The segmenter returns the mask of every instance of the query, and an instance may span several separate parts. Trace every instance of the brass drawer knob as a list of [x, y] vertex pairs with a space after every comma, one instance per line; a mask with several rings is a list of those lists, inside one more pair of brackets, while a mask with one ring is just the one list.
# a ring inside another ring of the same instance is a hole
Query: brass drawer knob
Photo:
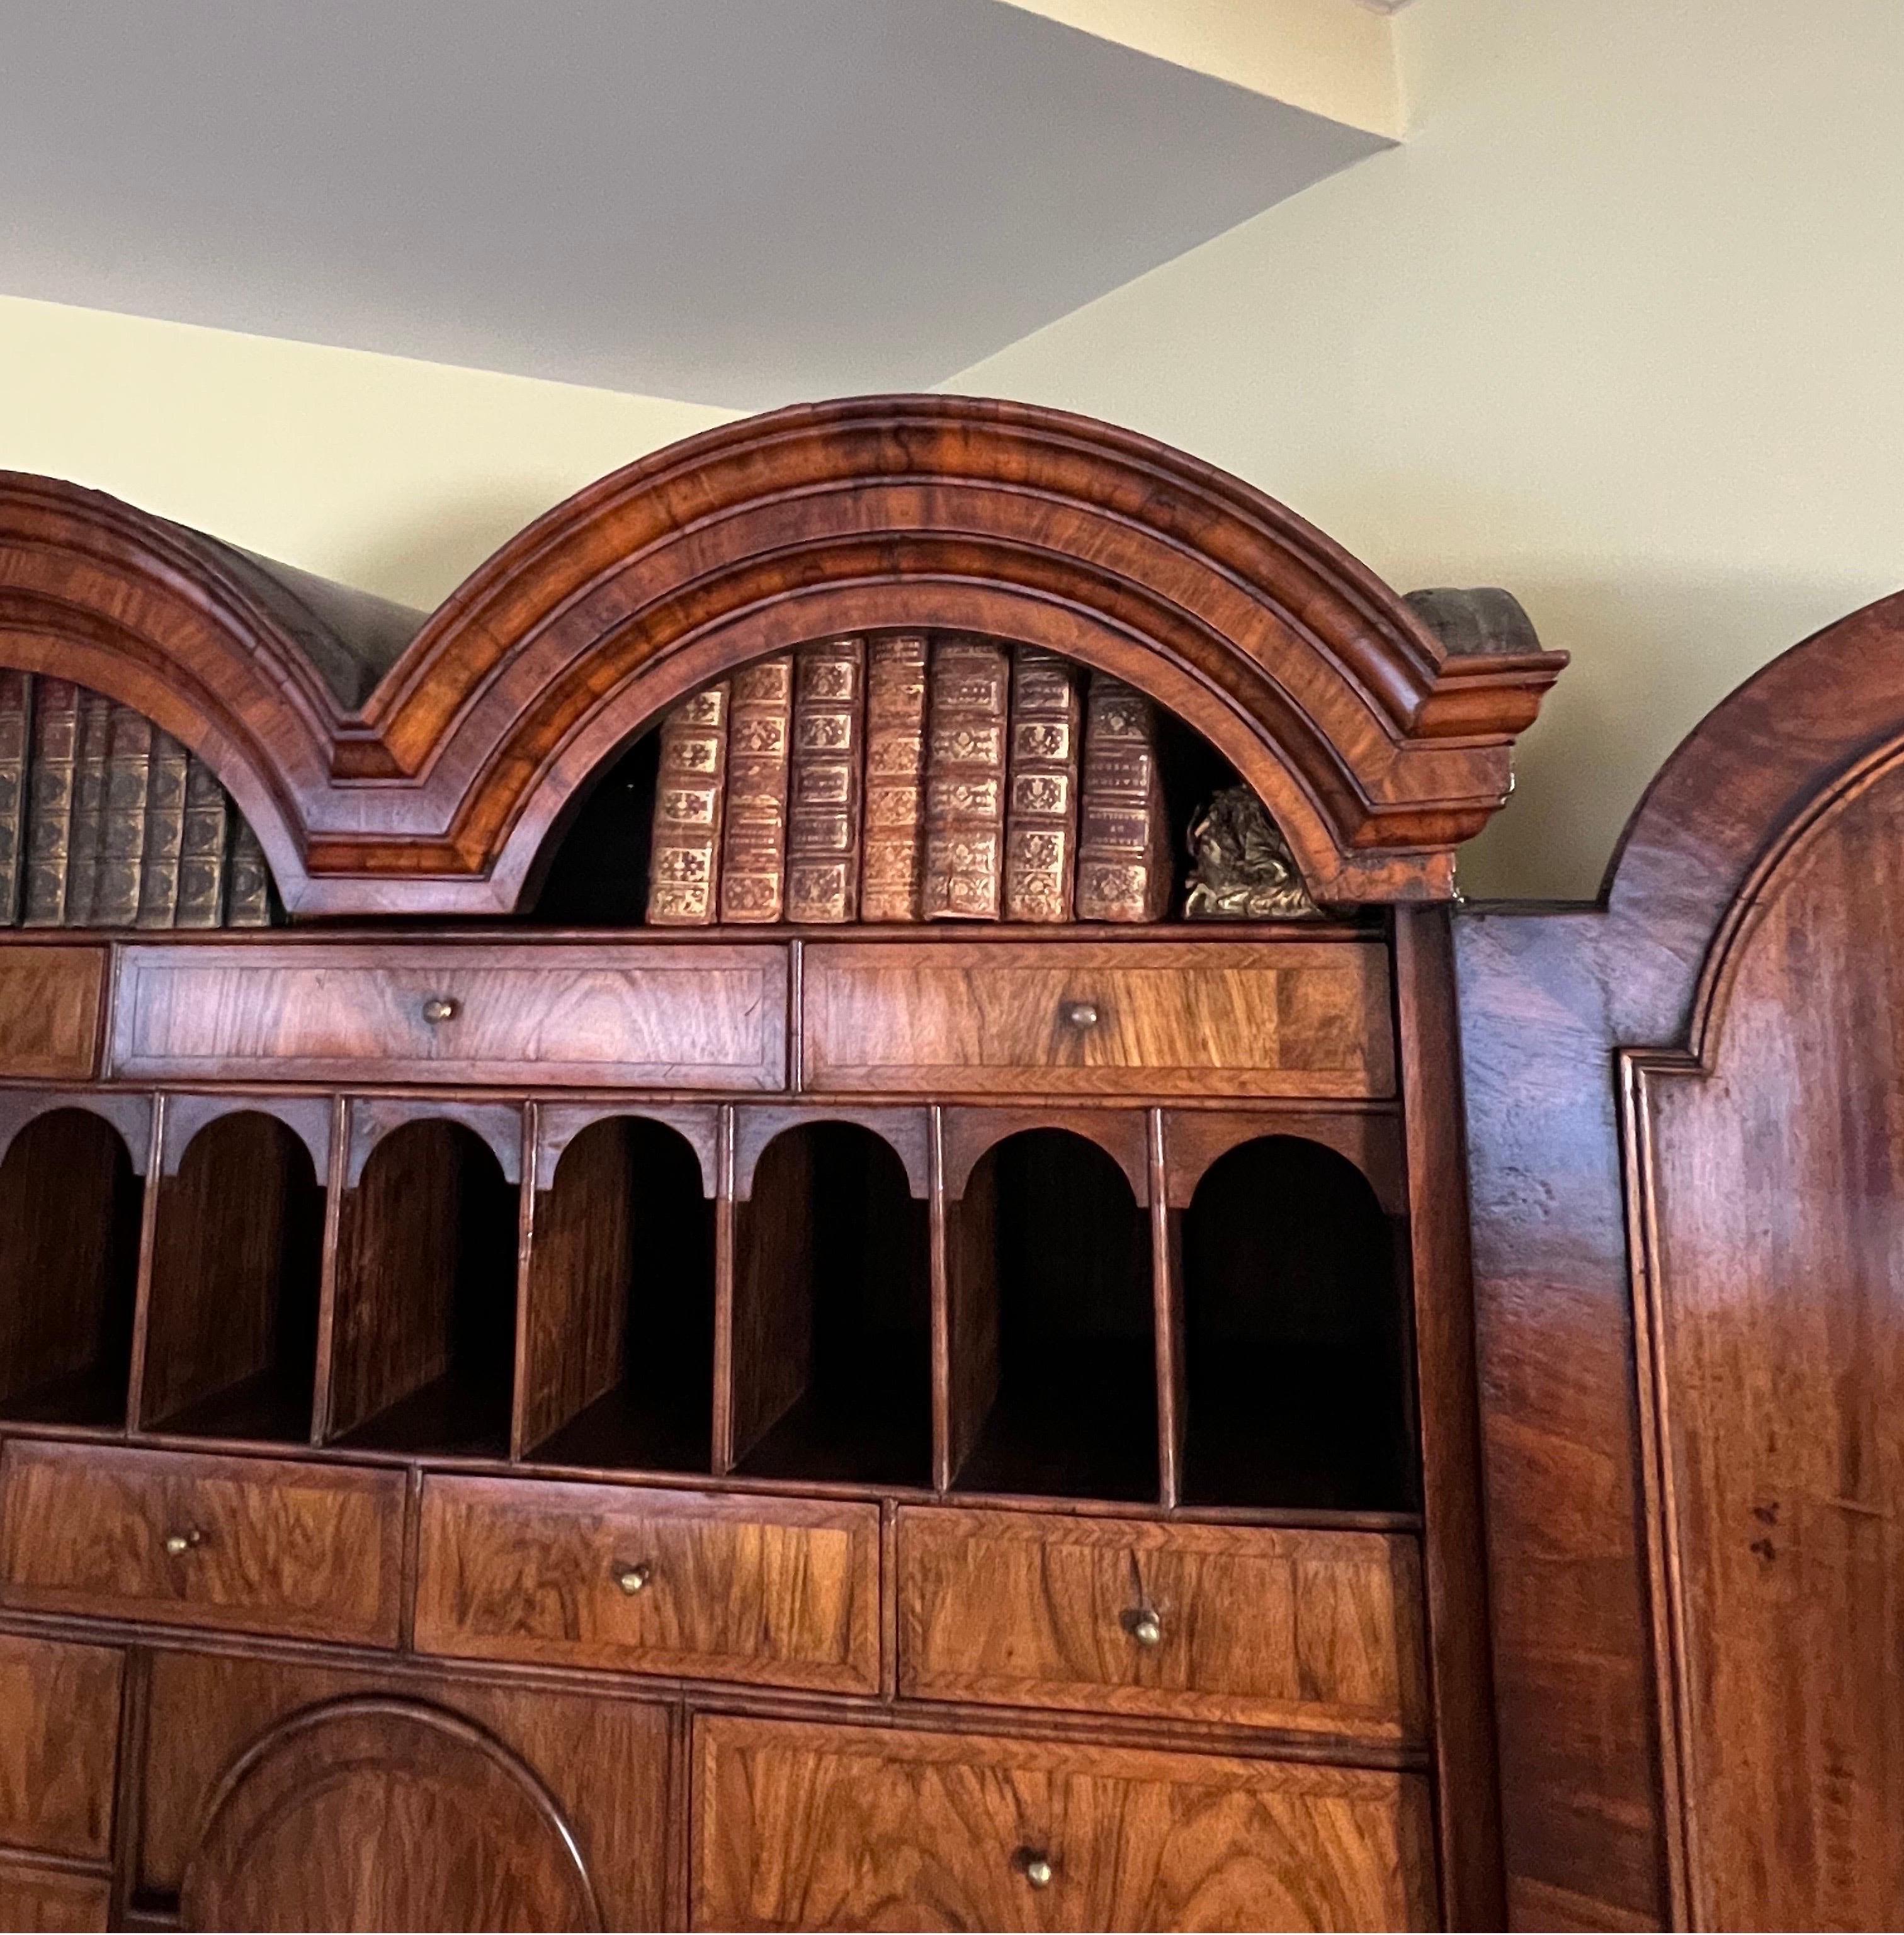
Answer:
[[195, 1527], [169, 1532], [164, 1538], [165, 1550], [171, 1556], [180, 1556], [203, 1544], [203, 1533]]
[[1054, 1877], [1053, 1865], [1048, 1856], [1041, 1852], [1026, 1849], [1021, 1855], [1020, 1865], [1026, 1881], [1032, 1889], [1041, 1891], [1050, 1886]]
[[458, 1011], [458, 1004], [454, 998], [443, 995], [434, 995], [426, 998], [422, 1003], [421, 1013], [425, 1022], [433, 1025], [440, 1025], [453, 1019]]
[[1159, 1616], [1153, 1608], [1140, 1608], [1130, 1618], [1129, 1629], [1132, 1637], [1138, 1645], [1147, 1649], [1153, 1649], [1162, 1643], [1163, 1631]]
[[646, 1589], [651, 1579], [651, 1568], [647, 1563], [638, 1563], [618, 1569], [615, 1575], [616, 1584], [624, 1595], [633, 1597]]
[[1081, 1031], [1097, 1027], [1100, 1019], [1100, 1011], [1095, 1003], [1087, 1001], [1067, 1003], [1062, 1009], [1062, 1018], [1067, 1026]]

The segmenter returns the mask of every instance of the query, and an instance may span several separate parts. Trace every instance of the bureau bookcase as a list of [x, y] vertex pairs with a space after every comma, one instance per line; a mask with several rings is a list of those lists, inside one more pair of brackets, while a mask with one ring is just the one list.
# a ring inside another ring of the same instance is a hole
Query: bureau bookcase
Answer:
[[[0, 1921], [37, 1927], [1142, 1927], [1498, 1925], [1501, 1906], [1463, 1173], [1446, 922], [1452, 851], [1506, 796], [1508, 750], [1562, 663], [1522, 635], [1427, 619], [1292, 515], [1220, 473], [1107, 427], [1011, 405], [902, 397], [813, 406], [735, 425], [648, 459], [551, 512], [427, 618], [355, 598], [65, 485], [0, 482], [0, 665], [74, 681], [146, 717], [212, 768], [266, 854], [289, 924], [241, 933], [14, 929], [0, 935]], [[645, 928], [619, 776], [670, 705], [731, 669], [811, 641], [938, 626], [1044, 649], [1128, 682], [1273, 814], [1322, 917], [1120, 925], [972, 923]], [[635, 883], [577, 917], [575, 881]]]

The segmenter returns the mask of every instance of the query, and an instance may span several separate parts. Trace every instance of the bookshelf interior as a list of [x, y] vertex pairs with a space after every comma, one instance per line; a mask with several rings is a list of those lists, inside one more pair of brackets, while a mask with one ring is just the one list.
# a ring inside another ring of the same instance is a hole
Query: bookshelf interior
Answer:
[[286, 1124], [261, 1112], [240, 1110], [208, 1123], [189, 1143], [177, 1167], [159, 1186], [141, 1399], [142, 1422], [153, 1429], [213, 1438], [299, 1441], [310, 1436], [314, 1391], [325, 1196], [307, 1147]]
[[521, 1435], [527, 1455], [542, 1463], [590, 1468], [695, 1472], [709, 1469], [714, 1381], [715, 1212], [695, 1151], [676, 1130], [651, 1118], [615, 1115], [591, 1123], [567, 1145], [546, 1190], [538, 1193], [527, 1284], [525, 1353]]
[[913, 1195], [902, 1158], [876, 1132], [855, 1121], [799, 1123], [781, 1131], [760, 1155], [747, 1200], [737, 1203], [733, 1355], [736, 1469], [755, 1476], [914, 1485], [928, 1482], [932, 1459], [929, 1206]]
[[438, 1117], [402, 1123], [376, 1143], [342, 1208], [328, 1435], [339, 1444], [392, 1450], [500, 1455], [508, 1445], [515, 1322], [518, 1198], [488, 1144], [464, 1124]]
[[117, 1427], [125, 1422], [131, 1349], [142, 1195], [130, 1152], [117, 1130], [90, 1110], [59, 1107], [21, 1127], [0, 1166], [0, 1415], [21, 1422]]

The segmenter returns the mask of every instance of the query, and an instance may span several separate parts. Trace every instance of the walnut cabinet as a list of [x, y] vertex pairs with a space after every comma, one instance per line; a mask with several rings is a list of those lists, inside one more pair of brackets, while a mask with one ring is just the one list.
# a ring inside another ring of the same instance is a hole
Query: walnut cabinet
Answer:
[[[289, 925], [240, 934], [15, 929], [0, 936], [0, 1921], [50, 1927], [1352, 1927], [1498, 1925], [1504, 1912], [1448, 897], [1453, 850], [1506, 796], [1509, 747], [1561, 663], [1524, 638], [1452, 636], [1278, 505], [1179, 455], [1103, 426], [1006, 405], [901, 397], [813, 407], [730, 427], [643, 461], [552, 512], [428, 617], [376, 605], [48, 479], [0, 481], [0, 662], [133, 707], [210, 765], [267, 855]], [[563, 895], [631, 865], [614, 774], [666, 708], [712, 676], [803, 641], [940, 624], [1059, 652], [1147, 693], [1204, 762], [1255, 791], [1325, 913], [1286, 923], [659, 928], [560, 913]]]

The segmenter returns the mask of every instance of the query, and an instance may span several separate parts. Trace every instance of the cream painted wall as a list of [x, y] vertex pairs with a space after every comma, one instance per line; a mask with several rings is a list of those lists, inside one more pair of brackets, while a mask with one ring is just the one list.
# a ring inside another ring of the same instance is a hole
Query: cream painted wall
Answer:
[[1470, 894], [1588, 895], [1646, 780], [1697, 718], [1749, 672], [1800, 637], [1904, 581], [1904, 5], [1875, 0], [1417, 0], [1395, 20], [1413, 130], [1410, 139], [987, 360], [947, 387], [1048, 402], [1129, 424], [1239, 472], [1313, 519], [1399, 585], [1501, 581], [1522, 596], [1546, 640], [1576, 657], [1522, 753], [1517, 798], [1461, 862]]
[[730, 418], [733, 413], [694, 405], [0, 297], [0, 467], [65, 476], [255, 551], [416, 606], [431, 608], [504, 540], [565, 495], [646, 451]]

